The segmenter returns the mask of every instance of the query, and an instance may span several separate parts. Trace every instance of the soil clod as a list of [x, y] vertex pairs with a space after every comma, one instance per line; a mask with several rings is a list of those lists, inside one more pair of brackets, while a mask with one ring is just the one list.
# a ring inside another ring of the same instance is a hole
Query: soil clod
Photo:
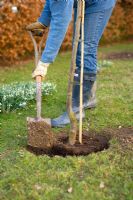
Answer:
[[46, 123], [43, 119], [39, 121], [38, 121], [34, 119], [30, 118], [26, 121], [28, 122], [27, 126], [28, 124], [28, 145], [29, 145], [36, 148], [41, 148], [46, 149], [46, 150], [50, 148], [51, 149], [55, 141], [55, 139], [52, 132], [51, 127], [50, 125]]

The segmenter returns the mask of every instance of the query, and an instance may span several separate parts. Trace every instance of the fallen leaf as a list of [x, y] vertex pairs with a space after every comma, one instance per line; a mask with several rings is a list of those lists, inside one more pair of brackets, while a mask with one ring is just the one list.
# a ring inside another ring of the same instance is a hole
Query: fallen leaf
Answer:
[[102, 189], [105, 187], [104, 182], [101, 182], [99, 187]]
[[40, 185], [36, 184], [35, 187], [35, 189], [40, 190], [42, 187]]
[[68, 193], [72, 193], [73, 189], [71, 186], [68, 190]]

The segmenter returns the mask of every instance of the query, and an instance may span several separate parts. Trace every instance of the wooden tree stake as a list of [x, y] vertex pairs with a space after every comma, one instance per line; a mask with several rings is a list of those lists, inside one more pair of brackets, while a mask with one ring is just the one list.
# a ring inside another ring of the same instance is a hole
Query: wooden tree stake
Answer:
[[79, 128], [79, 142], [82, 143], [82, 131], [83, 127], [82, 129], [83, 120], [82, 116], [83, 108], [83, 78], [84, 62], [84, 22], [85, 6], [85, 2], [86, 1], [82, 0], [82, 11], [81, 26], [81, 64], [80, 79], [80, 113]]

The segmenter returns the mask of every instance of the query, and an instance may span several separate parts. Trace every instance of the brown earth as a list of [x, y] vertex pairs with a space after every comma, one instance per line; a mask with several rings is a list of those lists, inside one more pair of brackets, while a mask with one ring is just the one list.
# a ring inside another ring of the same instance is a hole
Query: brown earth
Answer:
[[28, 145], [32, 146], [33, 147], [46, 149], [46, 150], [50, 148], [50, 149], [52, 148], [55, 141], [53, 133], [50, 125], [46, 123], [44, 119], [39, 120], [32, 118], [27, 118], [28, 135]]
[[113, 60], [118, 59], [133, 59], [133, 53], [131, 52], [122, 52], [118, 53], [111, 53], [106, 56], [106, 59], [110, 59], [112, 60], [115, 59]]
[[50, 149], [39, 148], [33, 147], [29, 145], [27, 146], [27, 150], [36, 155], [44, 155], [46, 154], [50, 156], [56, 156], [54, 155], [64, 156], [64, 157], [69, 155], [74, 156], [87, 155], [91, 153], [101, 151], [105, 149], [109, 148], [109, 140], [115, 137], [123, 148], [129, 148], [133, 150], [133, 127], [126, 128], [122, 128], [120, 127], [117, 129], [107, 129], [102, 131], [101, 133], [89, 132], [84, 131], [83, 138], [83, 143], [81, 144], [80, 145], [78, 141], [74, 146], [68, 144], [68, 138], [67, 134], [62, 133], [62, 134], [56, 136], [56, 141], [52, 148]]
[[50, 156], [58, 155], [62, 156], [66, 156], [70, 155], [72, 156], [87, 155], [93, 152], [103, 151], [101, 150], [106, 149], [109, 147], [109, 142], [108, 144], [109, 139], [104, 136], [98, 135], [88, 135], [84, 134], [83, 137], [83, 143], [81, 144], [78, 143], [80, 142], [76, 142], [76, 144], [72, 146], [73, 145], [68, 144], [68, 137], [66, 134], [62, 134], [62, 135], [57, 136], [57, 138], [56, 142], [49, 152], [45, 149], [32, 147], [28, 145], [28, 147], [27, 147], [29, 151], [37, 155], [40, 155], [47, 154]]
[[133, 127], [129, 127], [125, 128], [120, 126], [118, 129], [108, 129], [104, 131], [104, 135], [105, 133], [106, 135], [107, 131], [112, 138], [116, 138], [119, 142], [122, 148], [124, 149], [128, 149], [133, 150]]

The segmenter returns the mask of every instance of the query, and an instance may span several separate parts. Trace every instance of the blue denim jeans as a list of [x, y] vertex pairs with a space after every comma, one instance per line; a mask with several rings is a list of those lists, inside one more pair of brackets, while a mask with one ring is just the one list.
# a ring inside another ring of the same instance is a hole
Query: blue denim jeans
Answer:
[[70, 22], [72, 17], [73, 4], [74, 0], [46, 0], [46, 3], [43, 12], [42, 11], [40, 18], [37, 20], [41, 23], [47, 26], [51, 25], [50, 26], [48, 37], [47, 39], [45, 48], [42, 54], [41, 61], [45, 63], [52, 63], [56, 57], [57, 55], [64, 38], [68, 28]]
[[[45, 48], [42, 54], [41, 61], [45, 63], [52, 63], [56, 57], [65, 36], [67, 29], [72, 17], [72, 12], [73, 8], [74, 0], [46, 0], [46, 3], [40, 17], [38, 21], [44, 25], [49, 26], [50, 26], [48, 37], [46, 43]], [[106, 25], [110, 17], [113, 8], [109, 8], [111, 9], [106, 9], [102, 11], [93, 13], [86, 13], [85, 16], [85, 39], [84, 60], [84, 68], [85, 72], [90, 72], [88, 73], [96, 74], [97, 68], [97, 52], [98, 44], [103, 32]], [[79, 41], [77, 56], [76, 63], [78, 68], [80, 69], [80, 57], [81, 51], [80, 49], [81, 45]], [[76, 20], [76, 7], [75, 9], [74, 20]]]
[[[112, 8], [98, 12], [92, 13], [86, 13], [85, 16], [84, 33], [85, 33], [84, 44], [84, 73], [95, 74], [97, 73], [97, 55], [98, 45], [104, 30], [107, 24], [112, 12], [113, 8]], [[81, 42], [79, 42], [78, 47], [76, 62], [77, 69], [80, 70], [81, 60]], [[74, 17], [74, 23], [76, 20], [77, 10], [75, 8]], [[75, 22], [74, 24], [74, 32], [75, 30]]]

